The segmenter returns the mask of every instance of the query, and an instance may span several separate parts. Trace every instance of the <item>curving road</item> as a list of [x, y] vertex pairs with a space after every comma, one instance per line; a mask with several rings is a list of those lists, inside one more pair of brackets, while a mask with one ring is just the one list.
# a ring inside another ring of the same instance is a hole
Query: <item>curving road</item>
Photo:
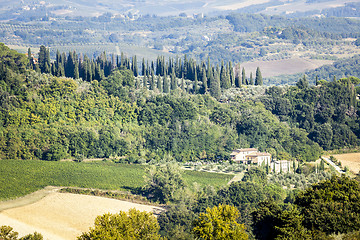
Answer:
[[336, 169], [335, 170], [339, 172], [340, 174], [344, 174], [345, 172], [338, 166], [332, 161], [328, 158], [324, 157], [321, 158]]

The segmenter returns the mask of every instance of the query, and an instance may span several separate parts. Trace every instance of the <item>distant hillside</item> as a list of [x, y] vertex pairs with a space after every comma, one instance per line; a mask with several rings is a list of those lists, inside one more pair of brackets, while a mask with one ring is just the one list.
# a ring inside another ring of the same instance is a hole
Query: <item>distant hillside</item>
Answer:
[[[2, 18], [11, 19], [17, 15], [29, 15], [41, 12], [58, 15], [81, 16], [98, 16], [108, 12], [113, 13], [147, 15], [145, 14], [164, 16], [184, 14], [190, 14], [188, 15], [203, 13], [222, 14], [231, 11], [235, 11], [245, 13], [259, 13], [283, 15], [307, 13], [306, 15], [323, 12], [327, 15], [335, 16], [340, 14], [342, 16], [354, 16], [354, 11], [347, 5], [345, 9], [338, 9], [349, 3], [354, 2], [360, 2], [357, 0], [343, 0], [307, 1], [299, 0], [287, 1], [273, 0], [243, 0], [239, 1], [231, 0], [226, 1], [184, 0], [163, 0], [159, 1], [149, 0], [136, 1], [132, 0], [119, 1], [113, 0], [91, 0], [87, 1], [81, 0], [51, 0], [43, 1], [23, 0], [23, 1], [15, 0], [0, 3], [0, 10], [3, 14]], [[337, 10], [333, 10], [336, 6]]]

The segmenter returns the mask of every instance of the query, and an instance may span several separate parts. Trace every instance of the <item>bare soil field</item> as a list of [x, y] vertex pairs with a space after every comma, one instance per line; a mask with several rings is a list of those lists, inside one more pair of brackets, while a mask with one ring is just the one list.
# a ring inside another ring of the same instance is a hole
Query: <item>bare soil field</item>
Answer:
[[241, 64], [241, 67], [244, 67], [248, 76], [252, 71], [254, 79], [255, 77], [256, 68], [259, 66], [263, 77], [270, 77], [277, 76], [285, 74], [293, 74], [301, 72], [305, 72], [307, 70], [311, 70], [319, 67], [324, 65], [333, 63], [333, 61], [329, 60], [306, 59], [304, 58], [292, 58], [288, 59], [269, 61], [261, 61], [249, 62]]
[[[14, 203], [14, 207], [10, 209], [12, 200], [7, 202], [7, 209], [0, 212], [0, 226], [5, 225], [9, 225], [22, 236], [36, 231], [43, 235], [44, 239], [55, 240], [73, 240], [83, 232], [88, 231], [93, 225], [96, 217], [105, 213], [116, 213], [120, 211], [128, 211], [131, 207], [141, 211], [157, 212], [162, 210], [161, 208], [112, 199], [99, 197], [66, 193], [59, 193], [55, 191], [51, 191], [48, 195], [33, 203], [34, 195], [28, 205], [24, 205], [25, 197], [23, 199], [23, 204]], [[2, 204], [0, 202], [0, 210]]]
[[342, 166], [346, 166], [348, 167], [350, 171], [354, 172], [356, 174], [360, 172], [360, 153], [350, 153], [346, 154], [339, 154], [333, 155], [334, 157], [340, 161], [341, 161]]
[[246, 7], [257, 4], [260, 4], [269, 2], [271, 0], [245, 0], [241, 1], [237, 1], [237, 3], [224, 4], [224, 3], [217, 5], [219, 6], [214, 7], [215, 9], [224, 10], [235, 10]]

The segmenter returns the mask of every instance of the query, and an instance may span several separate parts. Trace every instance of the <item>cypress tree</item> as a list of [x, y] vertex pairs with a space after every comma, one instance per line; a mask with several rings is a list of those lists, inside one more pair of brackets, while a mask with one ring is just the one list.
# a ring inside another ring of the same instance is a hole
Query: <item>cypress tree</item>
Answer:
[[221, 64], [220, 80], [220, 84], [221, 88], [227, 89], [230, 88], [231, 84], [230, 86], [230, 78], [229, 80], [228, 76], [226, 72], [226, 69], [224, 65], [224, 64], [223, 60]]
[[210, 65], [210, 59], [208, 55], [207, 64], [207, 78], [210, 79], [212, 74], [211, 69], [212, 69]]
[[74, 79], [78, 79], [79, 77], [79, 66], [76, 53], [75, 54], [75, 50], [73, 54], [74, 54]]
[[181, 88], [184, 92], [185, 90], [185, 81], [183, 76], [182, 75], [181, 82]]
[[316, 75], [315, 84], [317, 87], [319, 84], [318, 75]]
[[157, 87], [160, 93], [161, 91], [162, 93], [162, 84], [163, 86], [162, 81], [160, 74], [156, 75], [158, 76], [157, 79]]
[[250, 74], [250, 85], [254, 85], [254, 81], [252, 71]]
[[147, 73], [146, 72], [145, 60], [143, 57], [142, 62], [142, 74], [143, 76]]
[[169, 81], [167, 77], [166, 72], [163, 77], [163, 92], [165, 93], [169, 93], [170, 91], [170, 86]]
[[171, 80], [171, 90], [175, 90], [177, 89], [177, 85], [178, 85], [175, 73], [175, 69], [173, 68], [172, 67]]
[[206, 73], [205, 69], [203, 69], [202, 74], [202, 80], [204, 92], [205, 94], [208, 90], [208, 87]]
[[121, 67], [125, 67], [125, 57], [123, 52], [121, 52], [120, 66]]
[[242, 82], [240, 75], [240, 66], [238, 63], [235, 67], [235, 87], [240, 87], [241, 85], [241, 80]]
[[198, 92], [198, 83], [197, 74], [195, 70], [195, 76], [194, 77], [195, 79], [193, 85], [193, 90], [194, 94], [197, 94]]
[[151, 79], [149, 84], [150, 86], [150, 90], [154, 90], [155, 88], [155, 77], [154, 70], [151, 70]]
[[261, 72], [259, 67], [258, 66], [256, 70], [255, 85], [261, 86], [263, 85], [263, 81]]
[[[75, 64], [74, 57], [72, 52], [69, 52], [68, 57], [66, 62], [65, 71], [65, 76], [70, 78], [74, 78], [74, 74]], [[100, 80], [99, 78], [98, 80]]]
[[38, 56], [38, 61], [39, 67], [42, 73], [50, 73], [51, 69], [50, 68], [50, 54], [48, 49], [43, 45], [41, 45], [40, 48]]
[[137, 59], [136, 54], [132, 59], [132, 69], [135, 77], [137, 77], [139, 74], [138, 75], [139, 71], [138, 73]]
[[141, 83], [143, 83], [142, 87], [147, 88], [147, 84], [148, 78], [146, 74], [144, 75], [143, 76], [143, 82]]
[[28, 66], [30, 69], [34, 69], [34, 61], [32, 55], [31, 50], [32, 49], [28, 48]]
[[231, 86], [235, 86], [235, 77], [234, 70], [232, 64], [232, 63], [233, 62], [229, 61], [228, 69], [230, 80], [230, 82]]
[[210, 93], [213, 97], [218, 99], [219, 98], [221, 94], [220, 85], [220, 77], [218, 72], [216, 71], [215, 70], [214, 75], [211, 76], [210, 81]]
[[247, 85], [246, 75], [245, 74], [245, 70], [243, 66], [242, 71], [242, 82], [241, 82], [244, 86], [246, 84]]

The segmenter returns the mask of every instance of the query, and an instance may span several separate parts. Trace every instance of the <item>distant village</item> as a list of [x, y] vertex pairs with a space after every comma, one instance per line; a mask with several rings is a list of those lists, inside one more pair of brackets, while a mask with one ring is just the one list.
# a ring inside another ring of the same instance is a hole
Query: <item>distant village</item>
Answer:
[[256, 148], [244, 148], [242, 149], [237, 149], [232, 152], [230, 156], [232, 161], [236, 162], [236, 163], [249, 165], [264, 166], [268, 166], [270, 170], [270, 172], [280, 173], [281, 172], [289, 172], [290, 170], [290, 161], [286, 160], [273, 160], [270, 153], [262, 152], [261, 152]]

